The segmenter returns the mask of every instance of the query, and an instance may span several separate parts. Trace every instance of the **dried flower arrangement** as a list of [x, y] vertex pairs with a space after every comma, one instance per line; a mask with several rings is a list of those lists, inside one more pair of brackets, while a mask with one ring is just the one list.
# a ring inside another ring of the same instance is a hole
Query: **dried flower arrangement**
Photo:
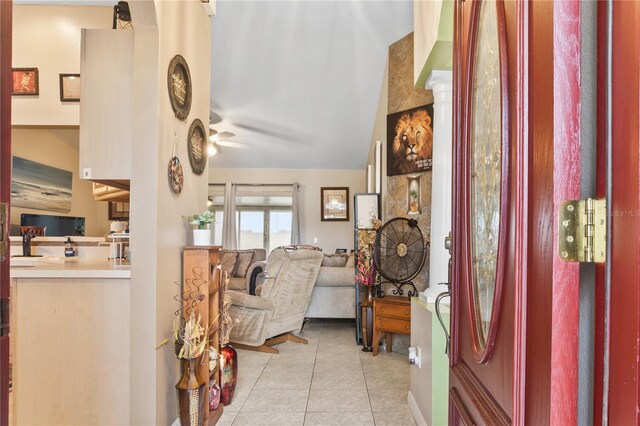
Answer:
[[378, 219], [371, 219], [371, 223], [373, 230], [365, 230], [367, 229], [358, 230], [358, 247], [356, 267], [356, 282], [361, 285], [368, 286], [373, 286], [375, 283], [375, 276], [376, 276], [373, 258], [373, 249], [376, 238], [376, 231], [381, 225], [381, 221]]
[[181, 317], [177, 316], [174, 320], [173, 333], [173, 338], [177, 353], [178, 358], [187, 359], [194, 359], [200, 357], [205, 351], [208, 345], [208, 334], [209, 326], [203, 327], [201, 323], [201, 319], [200, 315], [196, 316], [192, 311], [188, 320], [184, 321]]

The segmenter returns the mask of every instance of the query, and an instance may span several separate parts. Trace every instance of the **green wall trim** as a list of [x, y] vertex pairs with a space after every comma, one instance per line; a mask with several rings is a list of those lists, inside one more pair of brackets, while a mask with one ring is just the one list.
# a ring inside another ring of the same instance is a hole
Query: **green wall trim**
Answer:
[[439, 23], [437, 40], [432, 49], [424, 65], [416, 82], [416, 87], [424, 88], [428, 77], [432, 70], [436, 69], [441, 70], [452, 70], [453, 29], [453, 18], [454, 2], [451, 0], [443, 0], [442, 3]]

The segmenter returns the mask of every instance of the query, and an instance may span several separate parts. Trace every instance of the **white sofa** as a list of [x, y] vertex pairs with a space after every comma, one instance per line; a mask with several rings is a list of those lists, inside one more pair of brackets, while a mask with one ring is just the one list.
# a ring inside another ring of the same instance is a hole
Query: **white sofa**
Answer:
[[343, 258], [339, 260], [338, 255], [328, 255], [324, 254], [323, 262], [316, 280], [311, 299], [306, 316], [309, 318], [355, 318], [356, 307], [355, 306], [355, 269], [353, 265], [353, 257], [341, 256]]

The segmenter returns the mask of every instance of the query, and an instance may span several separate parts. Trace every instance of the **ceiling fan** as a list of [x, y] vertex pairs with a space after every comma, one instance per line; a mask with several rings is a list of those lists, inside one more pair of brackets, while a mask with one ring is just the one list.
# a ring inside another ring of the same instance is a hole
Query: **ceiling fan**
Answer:
[[227, 140], [235, 136], [235, 134], [231, 132], [225, 131], [217, 132], [211, 124], [209, 127], [209, 134], [208, 153], [209, 157], [215, 156], [219, 151], [221, 147], [235, 148], [242, 149], [248, 149], [251, 147], [247, 144]]

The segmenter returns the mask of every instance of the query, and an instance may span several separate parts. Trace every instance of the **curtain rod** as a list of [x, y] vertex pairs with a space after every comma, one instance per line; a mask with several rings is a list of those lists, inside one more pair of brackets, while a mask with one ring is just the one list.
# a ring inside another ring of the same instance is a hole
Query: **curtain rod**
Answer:
[[[285, 187], [294, 185], [294, 183], [288, 184], [275, 184], [255, 183], [232, 183], [232, 185], [239, 186], [281, 186]], [[223, 183], [210, 183], [207, 185], [212, 186], [224, 186], [227, 184]]]

